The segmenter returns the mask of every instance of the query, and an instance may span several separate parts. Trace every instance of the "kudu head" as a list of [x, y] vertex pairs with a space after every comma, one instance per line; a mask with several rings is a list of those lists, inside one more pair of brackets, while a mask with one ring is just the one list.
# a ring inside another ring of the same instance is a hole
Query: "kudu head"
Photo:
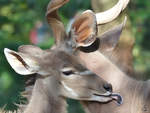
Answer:
[[[50, 93], [47, 94], [51, 96], [50, 87], [53, 87], [54, 95], [66, 97], [75, 99], [80, 100], [85, 100], [103, 102], [107, 102], [115, 99], [118, 103], [122, 103], [122, 99], [121, 96], [115, 93], [112, 93], [112, 86], [82, 65], [82, 64], [76, 55], [80, 50], [86, 52], [93, 51], [100, 47], [107, 50], [108, 49], [115, 45], [121, 32], [124, 23], [118, 26], [107, 33], [103, 35], [102, 41], [96, 38], [97, 28], [96, 16], [92, 11], [88, 10], [84, 12], [76, 18], [68, 35], [66, 33], [63, 25], [57, 13], [58, 8], [59, 8], [63, 5], [69, 1], [67, 0], [51, 0], [48, 6], [46, 15], [48, 22], [51, 26], [55, 39], [55, 44], [52, 48], [47, 50], [43, 50], [35, 46], [29, 45], [24, 45], [19, 47], [18, 52], [13, 51], [6, 48], [4, 52], [7, 59], [12, 68], [19, 74], [24, 75], [37, 74], [37, 79], [42, 81], [42, 83], [46, 86], [45, 90]], [[115, 36], [113, 39], [109, 37], [111, 35]], [[116, 37], [115, 35], [120, 34]]]

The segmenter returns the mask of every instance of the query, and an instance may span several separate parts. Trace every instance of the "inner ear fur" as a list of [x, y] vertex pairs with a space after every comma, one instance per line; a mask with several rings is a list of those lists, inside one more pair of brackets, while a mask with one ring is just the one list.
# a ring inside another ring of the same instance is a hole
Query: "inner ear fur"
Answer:
[[75, 20], [72, 25], [71, 30], [71, 37], [75, 42], [77, 47], [82, 47], [80, 46], [85, 47], [90, 45], [96, 40], [97, 30], [96, 19], [95, 14], [90, 10], [88, 10], [84, 12], [80, 15], [75, 18]]
[[113, 28], [108, 30], [108, 31], [104, 33], [98, 38], [96, 38], [96, 40], [90, 45], [86, 47], [79, 47], [80, 51], [87, 52], [85, 53], [93, 52], [99, 49], [102, 51], [104, 51], [113, 50], [116, 46], [119, 40], [121, 33], [126, 22], [126, 17], [123, 23], [122, 21], [122, 24], [119, 25], [114, 27]]
[[37, 73], [38, 69], [39, 71], [39, 66], [35, 59], [27, 55], [27, 54], [16, 52], [12, 50], [6, 48], [4, 49], [4, 53], [5, 55], [7, 60], [11, 66], [15, 71], [17, 73], [23, 75], [28, 75], [32, 74]]

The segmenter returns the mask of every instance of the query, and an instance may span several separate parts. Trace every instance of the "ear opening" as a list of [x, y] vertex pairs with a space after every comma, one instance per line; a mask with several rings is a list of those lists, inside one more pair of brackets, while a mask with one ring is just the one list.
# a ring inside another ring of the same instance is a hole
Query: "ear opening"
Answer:
[[15, 71], [17, 73], [22, 75], [26, 75], [33, 74], [37, 72], [36, 70], [39, 68], [36, 62], [28, 57], [24, 54], [19, 53], [6, 48], [4, 49], [4, 53], [5, 55], [7, 60], [11, 66]]
[[96, 18], [94, 13], [90, 10], [88, 10], [84, 12], [80, 15], [75, 18], [75, 20], [72, 25], [71, 29], [70, 33], [71, 31], [71, 37], [74, 42], [75, 40], [76, 47], [86, 47], [90, 45], [96, 40], [97, 30]]

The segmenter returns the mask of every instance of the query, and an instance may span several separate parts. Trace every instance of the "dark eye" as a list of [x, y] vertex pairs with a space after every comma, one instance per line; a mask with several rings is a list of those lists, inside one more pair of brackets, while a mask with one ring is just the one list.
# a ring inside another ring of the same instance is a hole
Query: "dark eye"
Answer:
[[72, 74], [73, 74], [75, 73], [71, 70], [67, 70], [69, 71], [63, 71], [62, 73], [67, 76], [68, 76]]
[[66, 76], [68, 76], [76, 73], [74, 68], [70, 67], [63, 67], [65, 68], [61, 69], [61, 73]]

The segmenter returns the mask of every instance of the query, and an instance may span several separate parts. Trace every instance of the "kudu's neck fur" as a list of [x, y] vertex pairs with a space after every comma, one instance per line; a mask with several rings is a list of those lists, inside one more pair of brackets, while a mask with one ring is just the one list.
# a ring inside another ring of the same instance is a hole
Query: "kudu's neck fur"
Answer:
[[150, 113], [150, 102], [146, 101], [150, 99], [150, 82], [148, 81], [142, 81], [136, 80], [130, 77], [124, 73], [116, 66], [105, 57], [97, 51], [95, 52], [86, 54], [84, 53], [80, 53], [80, 57], [83, 62], [84, 60], [84, 65], [85, 65], [91, 70], [97, 74], [102, 76], [106, 81], [110, 82], [113, 86], [114, 91], [118, 92], [123, 96], [124, 100], [124, 104], [118, 107], [112, 103], [108, 103], [107, 105], [102, 105], [97, 103], [85, 102], [84, 103], [84, 104], [88, 109], [91, 113], [133, 113]]
[[[31, 102], [27, 105], [27, 109], [25, 109], [24, 113], [68, 113], [65, 111], [67, 111], [66, 109], [67, 105], [65, 100], [66, 99], [58, 95], [58, 93], [60, 90], [59, 88], [58, 90], [57, 84], [54, 77], [52, 75], [51, 79], [44, 78], [44, 82], [40, 82], [43, 81], [39, 78], [37, 79], [35, 84], [34, 87], [31, 98], [29, 101]], [[50, 88], [49, 92], [47, 92], [47, 88]], [[51, 95], [48, 94], [50, 93]]]
[[[27, 96], [30, 96], [30, 100], [29, 98], [28, 101], [29, 104], [23, 106], [23, 108], [22, 109], [22, 105], [18, 105], [19, 109], [18, 107], [17, 111], [12, 112], [10, 111], [7, 113], [67, 113], [66, 107], [67, 109], [67, 104], [65, 98], [58, 95], [59, 90], [60, 91], [57, 87], [57, 84], [54, 82], [56, 82], [54, 77], [52, 75], [51, 79], [46, 79], [48, 78], [43, 79], [43, 80], [41, 78], [37, 78], [36, 82], [35, 82], [34, 86], [30, 86], [32, 87], [30, 94], [28, 92]], [[6, 113], [6, 111], [0, 111], [0, 113]], [[47, 92], [47, 88], [50, 88], [49, 92]], [[44, 85], [42, 81], [44, 80], [44, 84], [45, 83]], [[50, 93], [51, 95], [48, 94]]]

